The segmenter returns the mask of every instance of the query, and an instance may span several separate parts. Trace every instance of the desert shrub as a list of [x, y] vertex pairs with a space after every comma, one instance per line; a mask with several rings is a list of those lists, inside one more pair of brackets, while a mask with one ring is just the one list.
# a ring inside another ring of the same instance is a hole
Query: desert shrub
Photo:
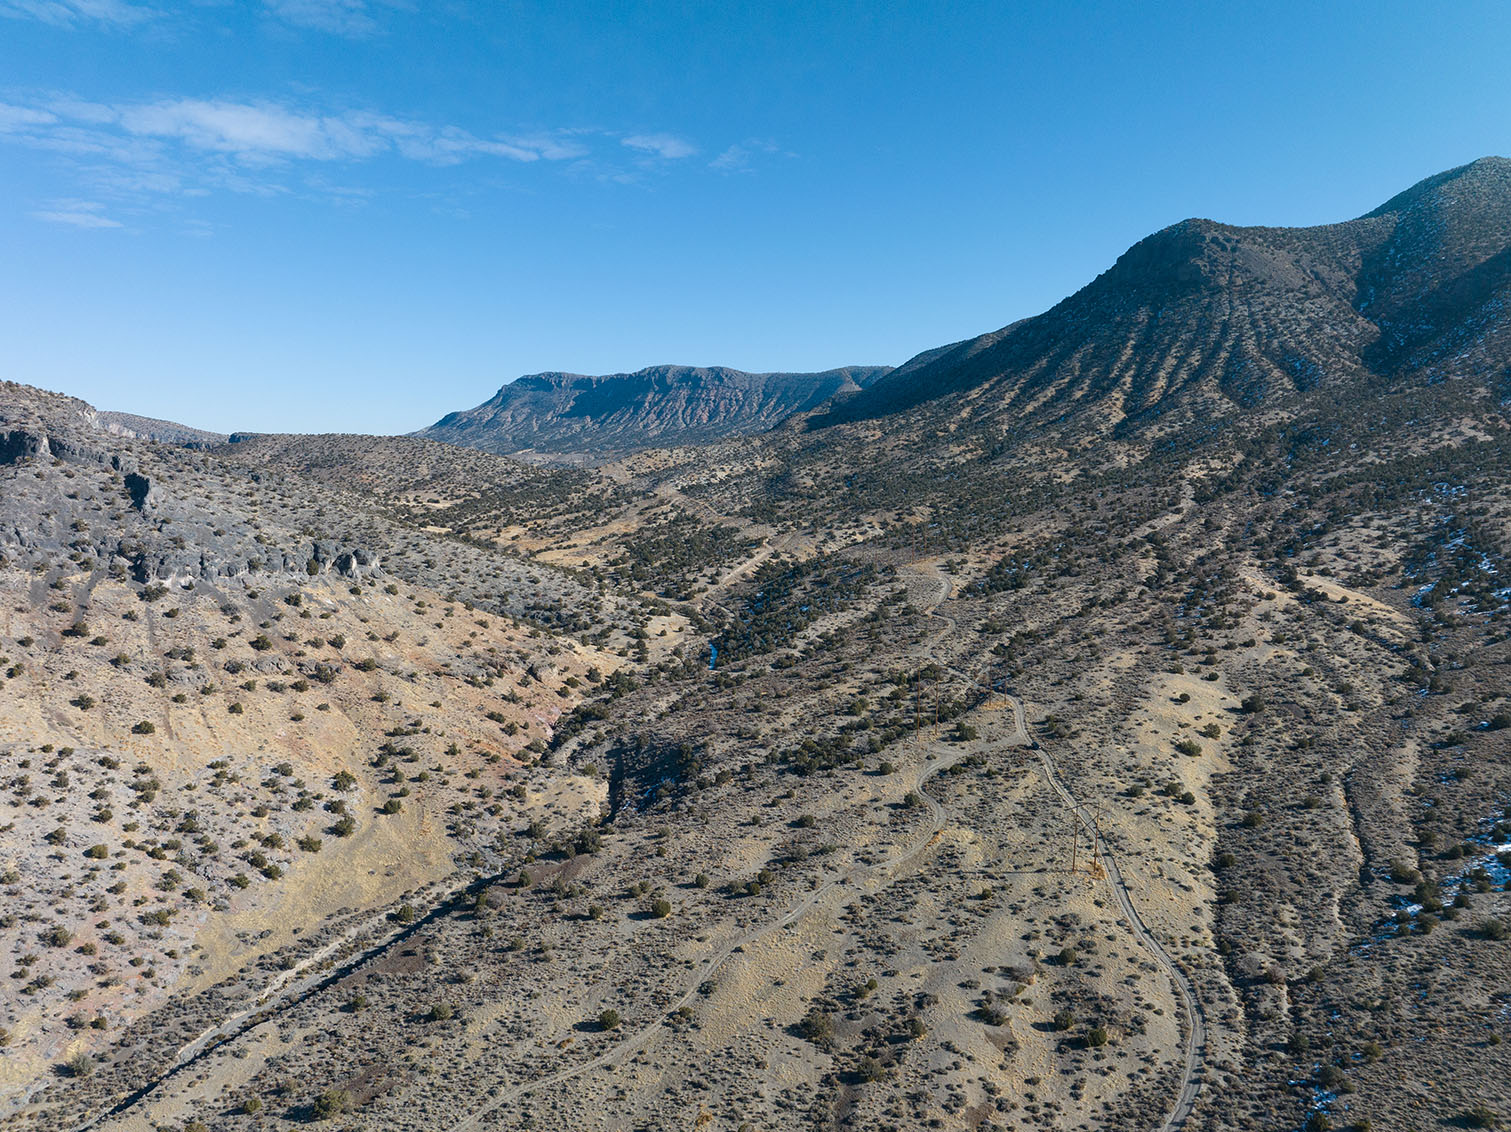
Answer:
[[808, 1041], [817, 1043], [826, 1042], [833, 1037], [833, 1018], [825, 1011], [815, 1007], [808, 1011], [798, 1024], [799, 1034]]
[[312, 1106], [312, 1113], [317, 1120], [326, 1120], [347, 1111], [350, 1107], [351, 1101], [349, 1094], [344, 1089], [332, 1089], [324, 1092], [317, 1097]]
[[1000, 1027], [1008, 1024], [1010, 1020], [1010, 1013], [1004, 1005], [994, 1002], [985, 1002], [975, 1010], [975, 1016], [987, 1025]]

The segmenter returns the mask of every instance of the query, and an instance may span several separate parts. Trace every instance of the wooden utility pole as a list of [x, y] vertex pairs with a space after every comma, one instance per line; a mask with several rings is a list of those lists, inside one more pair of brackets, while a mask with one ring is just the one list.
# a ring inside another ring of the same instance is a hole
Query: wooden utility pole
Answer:
[[1098, 802], [1093, 812], [1094, 816], [1093, 827], [1093, 867], [1094, 875], [1100, 878], [1105, 874], [1102, 865], [1100, 825], [1101, 803]]
[[1078, 871], [1077, 861], [1079, 837], [1079, 829], [1080, 823], [1072, 810], [1072, 837], [1071, 874]]

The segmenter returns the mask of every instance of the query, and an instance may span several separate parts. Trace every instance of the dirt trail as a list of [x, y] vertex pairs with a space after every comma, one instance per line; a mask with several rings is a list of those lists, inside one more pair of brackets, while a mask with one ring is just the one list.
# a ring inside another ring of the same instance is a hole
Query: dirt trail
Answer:
[[[883, 860], [856, 866], [812, 890], [780, 916], [725, 943], [696, 968], [680, 997], [644, 1025], [593, 1059], [502, 1090], [450, 1128], [450, 1132], [475, 1128], [482, 1118], [517, 1099], [621, 1061], [642, 1049], [664, 1030], [664, 1017], [696, 999], [699, 988], [739, 951], [791, 926], [809, 912], [838, 895], [848, 901], [862, 884], [891, 884], [892, 874], [911, 864], [928, 849], [945, 826], [947, 814], [943, 805], [925, 788], [930, 779], [958, 763], [971, 749], [965, 745], [930, 743], [923, 750], [934, 757], [919, 767], [913, 786], [927, 807], [927, 820], [908, 843]], [[447, 893], [420, 922], [365, 949], [332, 972], [322, 964], [360, 931], [373, 929], [369, 922], [339, 937], [287, 975], [284, 986], [270, 985], [257, 1005], [209, 1029], [182, 1050], [173, 1067], [75, 1129], [81, 1132], [129, 1109], [225, 1042], [244, 1034], [382, 954], [454, 905], [457, 889]], [[1097, 837], [1094, 852], [1133, 934], [1170, 977], [1179, 994], [1189, 1022], [1180, 1088], [1169, 1114], [1156, 1132], [1175, 1132], [1184, 1124], [1195, 1102], [1206, 1039], [1205, 1019], [1192, 982], [1146, 927], [1133, 904], [1113, 856]], [[1014, 717], [1013, 732], [1004, 745], [1035, 747], [1051, 786], [1089, 832], [1095, 832], [1095, 820], [1064, 783], [1049, 751], [1029, 738], [1023, 700], [1009, 694]], [[951, 595], [952, 583], [930, 562], [919, 571], [938, 591], [924, 607], [942, 625], [919, 649], [920, 656], [930, 659], [947, 636], [959, 630], [955, 617], [938, 611]], [[959, 677], [975, 681], [957, 668], [948, 669]]]
[[[1200, 1075], [1206, 1044], [1206, 1025], [1204, 1013], [1192, 981], [1147, 928], [1132, 901], [1115, 859], [1099, 835], [1096, 821], [1065, 784], [1048, 749], [1041, 744], [1035, 744], [1048, 782], [1092, 838], [1096, 862], [1100, 864], [1113, 894], [1134, 936], [1166, 973], [1179, 994], [1188, 1023], [1180, 1086], [1170, 1111], [1156, 1132], [1176, 1132], [1190, 1115], [1200, 1088]], [[1008, 695], [1018, 720], [1024, 719], [1024, 705], [1017, 696]]]
[[[1180, 1084], [1174, 1103], [1157, 1132], [1176, 1132], [1189, 1116], [1200, 1088], [1200, 1075], [1206, 1044], [1206, 1020], [1193, 982], [1152, 934], [1137, 911], [1113, 855], [1101, 839], [1095, 819], [1065, 783], [1049, 750], [1042, 744], [1033, 743], [1051, 787], [1091, 836], [1095, 855], [1133, 935], [1168, 975], [1181, 998], [1188, 1025]], [[951, 596], [953, 585], [932, 562], [924, 568], [935, 578], [939, 593], [927, 612], [945, 624], [929, 640], [922, 651], [931, 656], [946, 636], [957, 628], [956, 619], [937, 610]], [[1024, 703], [1018, 696], [1008, 694], [1014, 713], [1018, 743], [1029, 744]], [[1182, 511], [1191, 505], [1189, 483], [1183, 490]], [[950, 666], [947, 671], [973, 682], [974, 678]]]
[[[385, 909], [360, 920], [265, 986], [250, 1004], [206, 1029], [179, 1050], [171, 1065], [95, 1115], [74, 1126], [71, 1132], [84, 1132], [123, 1115], [210, 1056], [222, 1046], [253, 1031], [402, 944], [434, 920], [452, 911], [457, 901], [492, 883], [499, 883], [515, 875], [516, 865], [483, 880], [472, 880], [443, 891], [425, 915], [395, 930]], [[373, 940], [366, 947], [359, 945], [364, 938]], [[344, 958], [337, 958], [350, 947], [351, 953]]]
[[[705, 960], [688, 980], [684, 993], [653, 1020], [592, 1060], [519, 1084], [494, 1096], [489, 1103], [450, 1127], [449, 1132], [459, 1132], [476, 1127], [481, 1119], [506, 1104], [603, 1067], [619, 1063], [648, 1044], [657, 1035], [665, 1031], [664, 1017], [696, 999], [699, 987], [740, 950], [785, 929], [836, 894], [852, 901], [856, 889], [867, 882], [890, 884], [889, 874], [911, 864], [928, 849], [945, 826], [947, 813], [943, 805], [924, 788], [929, 780], [957, 763], [969, 753], [969, 748], [931, 743], [927, 747], [939, 750], [938, 756], [920, 768], [912, 788], [924, 799], [929, 820], [906, 845], [881, 861], [855, 867], [815, 888], [778, 918], [728, 941]], [[955, 618], [935, 612], [950, 594], [950, 583], [934, 569], [930, 574], [938, 580], [939, 594], [926, 611], [945, 623], [924, 648], [930, 652], [945, 636], [957, 628]], [[1029, 744], [1021, 703], [1017, 703], [1014, 733], [1006, 745]]]

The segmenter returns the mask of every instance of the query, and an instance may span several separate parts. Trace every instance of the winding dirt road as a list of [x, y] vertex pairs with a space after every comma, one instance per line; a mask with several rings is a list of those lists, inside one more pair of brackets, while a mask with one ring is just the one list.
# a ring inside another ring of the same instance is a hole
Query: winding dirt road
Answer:
[[[968, 752], [968, 747], [929, 743], [921, 748], [927, 759], [918, 769], [912, 787], [924, 801], [928, 819], [912, 838], [883, 860], [858, 865], [814, 888], [777, 918], [724, 943], [697, 967], [680, 996], [641, 1028], [627, 1034], [598, 1056], [497, 1092], [449, 1129], [454, 1132], [475, 1128], [484, 1117], [513, 1101], [604, 1067], [620, 1063], [649, 1044], [664, 1028], [664, 1017], [693, 1001], [700, 987], [740, 950], [786, 929], [836, 894], [849, 899], [862, 885], [891, 883], [891, 874], [911, 864], [927, 850], [946, 825], [946, 809], [925, 787], [929, 780], [958, 763]], [[300, 966], [285, 985], [266, 988], [261, 1002], [206, 1031], [182, 1051], [174, 1066], [155, 1080], [78, 1127], [83, 1130], [122, 1113], [210, 1053], [217, 1043], [238, 1037], [393, 946], [396, 937], [390, 936], [365, 949], [335, 972], [321, 971], [320, 959], [329, 957], [344, 940], [338, 939]], [[1170, 978], [1179, 994], [1188, 1023], [1180, 1088], [1166, 1119], [1155, 1132], [1178, 1132], [1190, 1114], [1200, 1087], [1200, 1073], [1206, 1040], [1206, 1023], [1193, 983], [1148, 929], [1133, 904], [1113, 855], [1099, 838], [1094, 838], [1095, 855], [1132, 933]], [[1096, 822], [1064, 782], [1050, 752], [1029, 738], [1024, 701], [1009, 693], [1014, 719], [1013, 731], [1001, 745], [1035, 747], [1049, 784], [1088, 832], [1095, 833]], [[930, 563], [914, 577], [929, 579], [938, 589], [923, 606], [942, 626], [919, 646], [918, 655], [930, 659], [946, 636], [959, 630], [955, 617], [938, 611], [951, 595], [951, 581]], [[444, 914], [449, 902], [442, 900], [424, 919]], [[946, 670], [974, 684], [976, 679], [951, 666]], [[419, 924], [399, 934], [406, 938]]]
[[[504, 1105], [611, 1064], [617, 1064], [644, 1047], [664, 1029], [663, 1018], [695, 999], [699, 987], [741, 949], [786, 929], [839, 889], [857, 887], [911, 863], [931, 845], [935, 836], [944, 829], [947, 816], [944, 806], [924, 788], [931, 778], [955, 765], [967, 752], [955, 746], [920, 768], [914, 786], [928, 808], [928, 820], [915, 838], [884, 860], [856, 867], [814, 889], [779, 917], [728, 942], [702, 962], [683, 994], [660, 1015], [595, 1058], [515, 1086], [494, 1095], [490, 1101], [450, 1128], [450, 1132], [464, 1132]], [[1178, 1132], [1191, 1112], [1200, 1087], [1200, 1071], [1206, 1039], [1205, 1019], [1192, 982], [1148, 929], [1133, 904], [1113, 856], [1099, 837], [1095, 839], [1095, 853], [1131, 932], [1169, 977], [1180, 995], [1188, 1023], [1180, 1087], [1167, 1117], [1155, 1132]], [[1019, 697], [1010, 694], [1015, 729], [1004, 745], [1034, 746], [1052, 788], [1090, 833], [1097, 829], [1092, 817], [1065, 784], [1050, 753], [1041, 745], [1033, 744], [1027, 730], [1025, 705]], [[937, 611], [951, 595], [952, 583], [930, 563], [924, 575], [937, 583], [938, 593], [926, 606], [928, 614], [943, 623], [919, 651], [930, 658], [944, 637], [959, 629], [955, 617]], [[953, 667], [947, 670], [975, 684], [975, 679]]]
[[[1193, 982], [1148, 929], [1133, 903], [1115, 858], [1099, 835], [1097, 822], [1066, 784], [1049, 750], [1042, 744], [1033, 744], [1049, 784], [1092, 838], [1093, 850], [1132, 934], [1168, 976], [1179, 995], [1187, 1023], [1180, 1084], [1174, 1101], [1165, 1119], [1155, 1132], [1178, 1132], [1192, 1111], [1201, 1086], [1201, 1073], [1207, 1037], [1206, 1019]], [[927, 611], [945, 625], [929, 639], [923, 653], [931, 655], [946, 635], [958, 628], [954, 617], [937, 611], [951, 595], [952, 583], [931, 563], [925, 568], [938, 584], [940, 592]], [[1026, 727], [1026, 708], [1020, 697], [1008, 693], [1016, 725], [1015, 743], [1030, 743]], [[954, 667], [945, 670], [974, 684], [976, 679]]]
[[[928, 820], [909, 842], [881, 861], [855, 867], [812, 890], [777, 919], [757, 927], [728, 942], [705, 959], [687, 983], [684, 993], [651, 1021], [593, 1059], [520, 1084], [494, 1095], [488, 1102], [451, 1127], [448, 1132], [464, 1132], [475, 1127], [482, 1118], [506, 1104], [603, 1067], [619, 1063], [648, 1044], [653, 1037], [664, 1031], [664, 1017], [693, 1001], [701, 985], [713, 975], [737, 952], [791, 926], [838, 891], [850, 899], [850, 891], [868, 882], [885, 881], [888, 874], [910, 864], [924, 852], [946, 825], [947, 813], [943, 805], [924, 788], [929, 780], [965, 758], [965, 748], [947, 749], [919, 769], [912, 788], [924, 799]], [[954, 618], [935, 612], [951, 592], [948, 580], [935, 574], [941, 590], [927, 612], [945, 623], [924, 648], [930, 653], [942, 638], [957, 627]], [[1013, 735], [1006, 745], [1026, 745], [1030, 742], [1019, 702]]]
[[[1102, 866], [1110, 888], [1134, 936], [1167, 974], [1180, 996], [1188, 1025], [1181, 1080], [1175, 1101], [1157, 1132], [1176, 1132], [1190, 1115], [1200, 1088], [1200, 1075], [1207, 1035], [1205, 1017], [1194, 984], [1148, 929], [1131, 900], [1115, 859], [1097, 833], [1096, 821], [1065, 784], [1048, 750], [1040, 743], [1038, 753], [1046, 778], [1083, 827], [1092, 835], [1096, 859]], [[1020, 720], [1023, 712], [1022, 700], [1009, 695]]]

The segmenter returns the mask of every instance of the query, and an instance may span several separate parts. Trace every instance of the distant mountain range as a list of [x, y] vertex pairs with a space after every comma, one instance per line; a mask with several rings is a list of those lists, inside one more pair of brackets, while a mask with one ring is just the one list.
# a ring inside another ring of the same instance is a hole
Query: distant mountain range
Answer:
[[557, 456], [610, 456], [643, 448], [694, 444], [766, 431], [795, 414], [809, 412], [834, 399], [857, 394], [891, 372], [887, 366], [854, 366], [814, 373], [748, 373], [728, 368], [663, 365], [623, 374], [592, 376], [554, 372], [524, 376], [503, 386], [494, 397], [471, 410], [455, 412], [413, 435], [501, 454], [532, 452]]
[[[693, 445], [766, 432], [788, 421], [812, 432], [836, 425], [919, 413], [1019, 438], [1050, 428], [1091, 442], [1100, 435], [1143, 436], [1260, 413], [1284, 414], [1312, 394], [1356, 397], [1464, 377], [1480, 379], [1498, 399], [1511, 393], [1511, 159], [1489, 157], [1428, 178], [1355, 220], [1306, 228], [1238, 227], [1203, 219], [1183, 220], [1138, 242], [1095, 280], [1045, 313], [965, 341], [926, 350], [899, 367], [856, 366], [811, 373], [749, 373], [724, 367], [660, 366], [602, 377], [553, 372], [521, 376], [477, 408], [451, 413], [411, 435], [497, 454], [595, 461], [650, 447]], [[225, 436], [129, 414], [99, 412], [98, 425], [121, 434], [194, 448], [222, 443]], [[883, 427], [910, 436], [914, 427], [899, 419]]]
[[971, 339], [925, 351], [899, 367], [852, 367], [816, 373], [751, 374], [720, 367], [661, 366], [601, 378], [554, 372], [521, 377], [477, 408], [448, 415], [415, 435], [503, 454], [609, 457], [639, 448], [695, 444], [766, 431], [795, 417], [809, 430], [920, 410], [1018, 434], [1046, 424], [1094, 435], [1175, 429], [1282, 406], [1313, 391], [1469, 376], [1511, 383], [1511, 159], [1489, 157], [1426, 179], [1356, 220], [1307, 228], [1239, 227], [1204, 219], [1183, 220], [1138, 242], [1098, 278], [1045, 313]]
[[1098, 278], [1045, 313], [960, 343], [925, 352], [882, 377], [863, 392], [814, 415], [809, 427], [882, 417], [921, 406], [1014, 430], [1072, 419], [1090, 433], [1220, 418], [1260, 407], [1274, 409], [1299, 394], [1364, 382], [1384, 386], [1471, 376], [1507, 384], [1511, 376], [1511, 161], [1492, 156], [1426, 179], [1357, 220], [1308, 228], [1237, 227], [1201, 219], [1185, 220], [1139, 241]]

